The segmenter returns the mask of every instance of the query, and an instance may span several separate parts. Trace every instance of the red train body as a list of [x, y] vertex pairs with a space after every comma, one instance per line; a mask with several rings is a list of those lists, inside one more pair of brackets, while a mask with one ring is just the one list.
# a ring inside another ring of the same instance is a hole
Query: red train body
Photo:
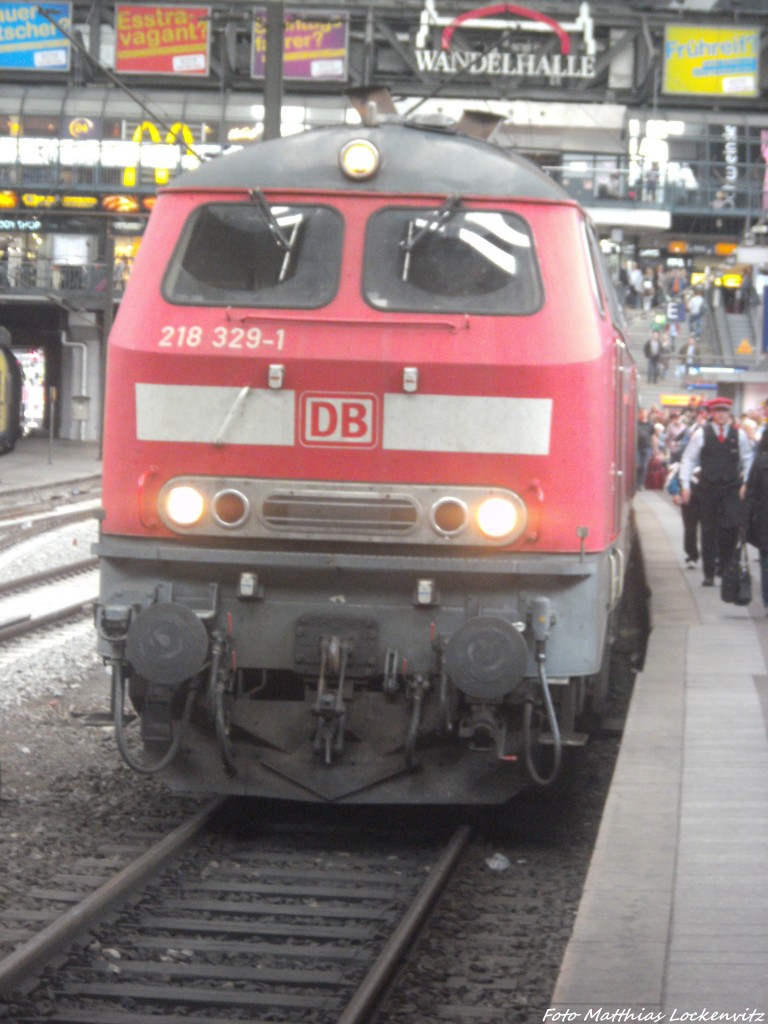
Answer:
[[[478, 140], [399, 124], [330, 130], [260, 144], [202, 167], [160, 193], [110, 340], [104, 456], [101, 599], [97, 615], [102, 653], [113, 667], [118, 705], [126, 686], [141, 716], [148, 761], [180, 788], [306, 799], [388, 802], [499, 802], [533, 779], [545, 783], [556, 773], [562, 745], [578, 742], [579, 715], [605, 698], [605, 673], [632, 542], [629, 513], [634, 480], [635, 371], [626, 347], [621, 316], [584, 211], [534, 167]], [[142, 769], [120, 727], [120, 741], [129, 762]]]

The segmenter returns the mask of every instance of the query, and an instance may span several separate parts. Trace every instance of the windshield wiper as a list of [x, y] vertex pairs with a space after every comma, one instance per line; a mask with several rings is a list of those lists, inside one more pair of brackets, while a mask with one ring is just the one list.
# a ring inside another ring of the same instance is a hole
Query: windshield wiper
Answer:
[[447, 196], [441, 207], [416, 231], [409, 230], [408, 237], [398, 244], [409, 254], [418, 243], [428, 232], [438, 230], [457, 214], [462, 204], [462, 196], [458, 194], [452, 194]]
[[270, 232], [277, 246], [283, 250], [284, 254], [278, 278], [278, 283], [284, 282], [287, 277], [296, 244], [299, 229], [304, 219], [304, 214], [296, 213], [286, 219], [291, 230], [287, 236], [272, 208], [261, 191], [253, 189], [248, 192], [250, 197], [258, 202], [260, 208], [267, 222]]
[[239, 391], [232, 404], [223, 421], [213, 442], [214, 446], [218, 447], [224, 445], [226, 436], [233, 421], [243, 406], [251, 390], [251, 386], [247, 385]]
[[249, 194], [250, 198], [257, 201], [266, 219], [269, 229], [277, 244], [289, 254], [292, 250], [295, 241], [295, 232], [290, 239], [285, 235], [266, 198], [260, 190], [254, 189], [250, 189]]

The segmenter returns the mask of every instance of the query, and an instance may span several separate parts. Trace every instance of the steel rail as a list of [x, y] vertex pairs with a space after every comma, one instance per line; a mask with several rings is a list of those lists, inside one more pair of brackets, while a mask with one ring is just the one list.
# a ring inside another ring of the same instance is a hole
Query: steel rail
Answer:
[[363, 1024], [370, 1019], [370, 1012], [399, 965], [428, 917], [437, 898], [446, 885], [451, 874], [467, 846], [471, 835], [471, 828], [462, 825], [453, 836], [427, 878], [416, 898], [392, 935], [372, 967], [338, 1019], [337, 1024]]
[[7, 994], [26, 977], [38, 973], [52, 956], [83, 932], [100, 920], [110, 908], [125, 898], [135, 888], [145, 882], [199, 833], [226, 800], [218, 797], [193, 815], [189, 821], [175, 829], [111, 879], [66, 912], [0, 962], [0, 993]]
[[73, 617], [83, 612], [98, 600], [98, 594], [36, 617], [23, 617], [0, 628], [0, 643], [20, 637], [41, 628]]
[[73, 575], [95, 568], [100, 560], [93, 556], [88, 558], [80, 560], [52, 569], [47, 569], [0, 583], [0, 595], [23, 589], [40, 583], [55, 579], [62, 576]]
[[38, 527], [43, 526], [51, 530], [63, 525], [83, 519], [96, 518], [100, 508], [100, 499], [92, 499], [79, 503], [73, 503], [75, 507], [62, 506], [51, 509], [42, 509], [37, 512], [20, 512], [11, 508], [0, 510], [0, 529], [6, 529], [16, 527], [26, 527], [25, 536], [29, 527]]
[[[0, 496], [0, 519], [4, 519], [12, 514], [20, 516], [33, 515], [65, 508], [69, 505], [79, 504], [81, 500], [89, 500], [84, 496], [97, 485], [96, 491], [101, 492], [101, 474], [95, 474], [87, 477], [81, 477], [64, 480], [44, 486], [37, 485], [5, 490]], [[62, 489], [77, 486], [79, 493], [75, 495], [69, 495], [67, 500], [63, 500], [61, 496]], [[55, 496], [42, 497], [45, 492], [54, 492]], [[24, 504], [24, 499], [30, 499], [28, 503]], [[53, 503], [59, 501], [58, 505]]]
[[0, 521], [0, 552], [5, 552], [21, 543], [51, 532], [70, 524], [98, 518], [99, 510], [94, 508], [48, 517], [22, 517], [18, 519]]

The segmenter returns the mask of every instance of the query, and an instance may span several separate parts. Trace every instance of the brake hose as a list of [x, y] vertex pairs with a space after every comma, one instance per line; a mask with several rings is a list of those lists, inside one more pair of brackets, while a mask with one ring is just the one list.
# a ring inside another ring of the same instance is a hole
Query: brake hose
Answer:
[[540, 775], [533, 762], [532, 752], [531, 723], [534, 698], [530, 697], [525, 701], [524, 716], [525, 756], [527, 769], [535, 783], [541, 786], [548, 786], [557, 778], [560, 768], [562, 752], [562, 742], [559, 728], [548, 684], [544, 665], [546, 657], [542, 644], [537, 644], [536, 660], [538, 668], [538, 676], [544, 700], [546, 713], [553, 739], [554, 763], [551, 772], [547, 777]]

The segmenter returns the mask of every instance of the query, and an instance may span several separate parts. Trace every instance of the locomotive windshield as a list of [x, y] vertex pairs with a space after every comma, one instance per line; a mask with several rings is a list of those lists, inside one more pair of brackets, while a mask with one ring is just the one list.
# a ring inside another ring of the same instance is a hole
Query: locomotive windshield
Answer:
[[457, 197], [449, 197], [449, 201], [439, 209], [390, 208], [380, 211], [371, 218], [366, 234], [364, 289], [366, 300], [375, 308], [413, 311], [468, 312], [479, 314], [530, 314], [541, 306], [543, 292], [530, 232], [522, 218], [507, 211], [470, 210], [459, 207]]
[[206, 205], [195, 211], [186, 227], [165, 277], [164, 292], [169, 301], [183, 303], [268, 307], [317, 308], [328, 303], [337, 292], [344, 224], [337, 211], [321, 206], [267, 205], [265, 200], [252, 203], [222, 203]]

